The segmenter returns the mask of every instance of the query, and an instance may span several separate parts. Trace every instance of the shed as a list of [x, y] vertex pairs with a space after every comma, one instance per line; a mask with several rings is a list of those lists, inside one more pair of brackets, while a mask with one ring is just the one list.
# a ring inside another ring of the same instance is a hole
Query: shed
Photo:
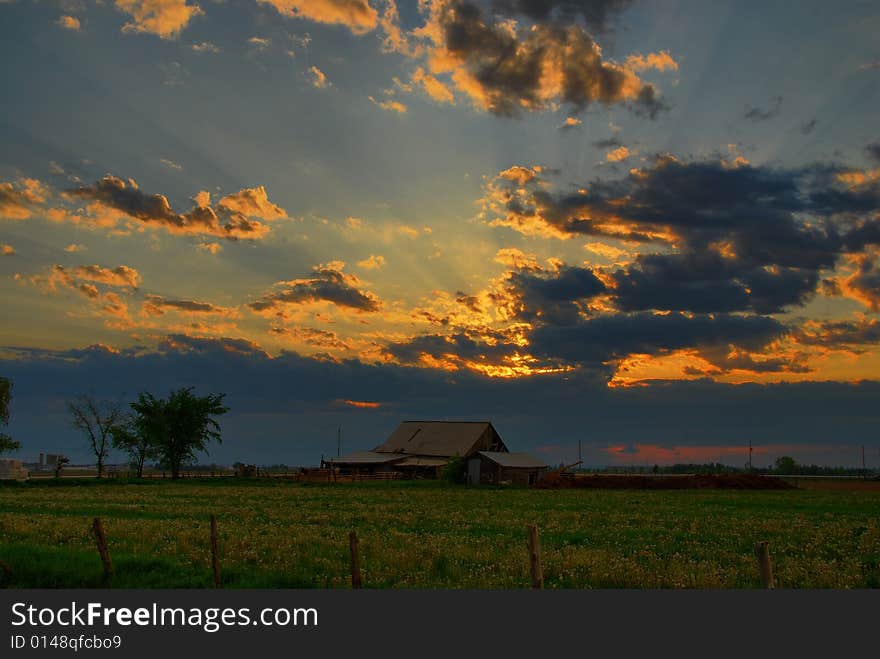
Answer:
[[527, 453], [519, 452], [506, 452], [480, 451], [468, 461], [468, 482], [474, 484], [478, 483], [493, 484], [511, 483], [523, 485], [530, 485], [537, 482], [542, 472], [548, 469], [548, 465]]

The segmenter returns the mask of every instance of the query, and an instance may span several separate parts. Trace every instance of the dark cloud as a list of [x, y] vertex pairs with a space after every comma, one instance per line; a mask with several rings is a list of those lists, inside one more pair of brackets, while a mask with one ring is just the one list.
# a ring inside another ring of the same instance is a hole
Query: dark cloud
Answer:
[[598, 368], [608, 361], [622, 358], [634, 353], [656, 355], [687, 348], [702, 348], [716, 346], [735, 346], [751, 351], [761, 350], [770, 342], [784, 335], [787, 331], [783, 325], [774, 319], [762, 316], [744, 316], [724, 314], [694, 316], [676, 312], [661, 314], [642, 312], [639, 313], [604, 315], [563, 326], [549, 324], [537, 327], [529, 335], [530, 349], [535, 355]]
[[764, 109], [764, 108], [748, 106], [744, 114], [744, 118], [751, 121], [756, 122], [766, 121], [775, 117], [780, 113], [781, 107], [783, 100], [783, 96], [777, 96], [773, 98], [772, 105], [768, 108]]
[[[206, 203], [199, 203], [186, 213], [179, 213], [173, 210], [165, 195], [144, 193], [131, 178], [126, 181], [111, 174], [93, 184], [69, 190], [65, 193], [69, 198], [97, 202], [108, 208], [118, 211], [130, 218], [151, 225], [163, 228], [172, 233], [208, 235], [230, 239], [260, 239], [268, 233], [268, 225], [251, 218], [255, 216], [270, 220], [285, 216], [282, 209], [269, 202], [262, 187], [242, 191], [221, 200], [216, 209]], [[256, 206], [254, 197], [256, 192], [256, 201], [264, 202], [262, 207]], [[207, 197], [208, 193], [199, 193]]]
[[225, 313], [229, 310], [209, 303], [192, 300], [178, 299], [171, 299], [156, 295], [147, 295], [143, 306], [145, 311], [152, 315], [162, 315], [169, 310], [188, 313], [221, 314]]
[[[581, 234], [665, 245], [674, 251], [641, 254], [630, 264], [612, 273], [612, 301], [623, 311], [655, 309], [706, 312], [750, 311], [765, 314], [804, 304], [816, 290], [825, 271], [833, 270], [845, 255], [858, 254], [870, 246], [880, 244], [880, 183], [840, 166], [816, 165], [791, 170], [713, 161], [683, 162], [667, 156], [620, 179], [586, 181], [575, 194], [555, 194], [539, 170], [522, 169], [515, 175], [500, 176], [487, 189], [485, 218], [495, 225], [509, 226], [523, 233], [563, 237]], [[864, 277], [853, 284], [867, 291], [876, 286], [872, 262], [869, 258], [860, 264]]]
[[605, 149], [616, 148], [624, 145], [618, 138], [614, 137], [605, 138], [592, 142], [593, 146], [599, 149]]
[[510, 16], [525, 16], [536, 22], [544, 23], [551, 22], [571, 23], [580, 17], [591, 31], [598, 32], [606, 31], [613, 19], [632, 4], [632, 0], [492, 0], [492, 7], [495, 12]]
[[801, 133], [805, 135], [812, 133], [816, 126], [819, 121], [815, 119], [812, 119], [801, 124], [800, 129]]
[[831, 349], [842, 347], [849, 348], [856, 346], [870, 345], [880, 343], [880, 321], [873, 319], [863, 319], [858, 320], [816, 321], [805, 323], [794, 332], [794, 336], [798, 343], [825, 347]]
[[867, 155], [874, 161], [880, 164], [880, 141], [876, 141], [878, 142], [869, 143], [865, 148]]
[[789, 306], [800, 306], [815, 291], [819, 281], [818, 271], [809, 268], [777, 267], [769, 270], [759, 262], [749, 263], [735, 257], [726, 258], [715, 251], [689, 251], [681, 254], [658, 254], [640, 255], [632, 265], [614, 273], [615, 288], [613, 295], [616, 306], [625, 311], [654, 309], [711, 312], [752, 311], [763, 314], [778, 312]]
[[508, 292], [513, 298], [517, 307], [517, 315], [521, 320], [558, 324], [565, 324], [576, 322], [583, 310], [583, 304], [592, 298], [605, 292], [607, 286], [588, 268], [565, 266], [552, 273], [521, 270], [512, 272], [508, 281]]
[[[131, 401], [143, 390], [163, 395], [173, 388], [193, 385], [198, 393], [223, 392], [231, 411], [221, 419], [224, 443], [214, 446], [203, 461], [313, 464], [336, 450], [336, 428], [343, 426], [346, 450], [369, 449], [385, 439], [401, 420], [411, 418], [490, 419], [512, 450], [536, 451], [552, 437], [571, 458], [580, 439], [591, 464], [607, 464], [606, 445], [634, 442], [675, 445], [790, 444], [798, 456], [818, 445], [836, 445], [842, 452], [865, 443], [876, 447], [876, 429], [880, 423], [880, 382], [735, 385], [707, 382], [655, 382], [646, 387], [611, 389], [587, 371], [498, 380], [462, 371], [451, 373], [390, 365], [369, 365], [355, 361], [333, 363], [286, 353], [272, 359], [249, 342], [239, 339], [196, 339], [178, 336], [166, 342], [160, 350], [139, 348], [116, 351], [102, 346], [70, 351], [24, 350], [0, 358], [0, 372], [14, 381], [10, 433], [22, 442], [21, 458], [34, 459], [42, 451], [66, 453], [75, 463], [91, 459], [85, 441], [70, 425], [66, 401], [85, 391], [103, 399]], [[382, 400], [382, 408], [368, 413], [334, 404], [338, 400]], [[852, 462], [858, 459], [857, 447], [852, 449]]]
[[[506, 24], [491, 22], [480, 7], [465, 0], [454, 0], [445, 6], [438, 19], [443, 42], [438, 45], [462, 65], [472, 78], [463, 88], [491, 112], [503, 116], [517, 116], [524, 110], [540, 110], [558, 100], [581, 111], [594, 103], [609, 104], [625, 103], [635, 111], [653, 118], [664, 106], [654, 86], [642, 82], [633, 71], [603, 59], [601, 49], [578, 24], [540, 23], [516, 33]], [[550, 79], [555, 89], [548, 93], [546, 84]], [[537, 3], [533, 10], [543, 11]]]
[[340, 264], [334, 264], [315, 266], [312, 271], [312, 277], [280, 283], [281, 290], [269, 294], [250, 304], [250, 308], [258, 312], [276, 309], [286, 304], [303, 304], [323, 300], [331, 302], [338, 306], [365, 312], [377, 312], [381, 307], [379, 299], [371, 293], [359, 290], [360, 280], [355, 276], [342, 272]]

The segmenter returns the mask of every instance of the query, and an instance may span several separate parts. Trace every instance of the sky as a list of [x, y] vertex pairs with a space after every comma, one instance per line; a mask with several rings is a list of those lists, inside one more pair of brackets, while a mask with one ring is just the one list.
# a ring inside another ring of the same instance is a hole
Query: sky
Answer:
[[89, 450], [71, 423], [65, 402], [82, 393], [125, 405], [144, 390], [160, 395], [180, 387], [225, 394], [224, 439], [203, 461], [310, 464], [335, 453], [339, 426], [346, 451], [373, 448], [407, 419], [491, 420], [511, 449], [530, 451], [552, 463], [572, 460], [581, 441], [585, 463], [597, 465], [718, 461], [742, 466], [751, 441], [759, 466], [786, 454], [808, 463], [845, 465], [880, 464], [880, 322], [880, 13], [875, 2], [657, 2], [621, 0], [0, 0], [0, 58], [4, 62], [0, 149], [0, 374], [14, 380], [9, 433], [22, 442], [21, 458], [59, 451], [85, 463]]

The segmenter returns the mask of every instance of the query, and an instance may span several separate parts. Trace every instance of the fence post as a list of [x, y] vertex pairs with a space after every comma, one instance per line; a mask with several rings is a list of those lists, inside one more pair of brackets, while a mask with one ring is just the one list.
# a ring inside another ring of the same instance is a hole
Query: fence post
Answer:
[[212, 565], [214, 588], [221, 588], [218, 550], [217, 531], [217, 522], [216, 517], [213, 513], [210, 517], [210, 537], [212, 557]]
[[349, 536], [351, 559], [351, 569], [352, 589], [360, 589], [362, 584], [361, 576], [359, 550], [359, 543], [357, 534], [355, 531], [351, 531]]
[[537, 589], [542, 589], [544, 584], [543, 574], [540, 555], [540, 543], [536, 524], [528, 524], [528, 546], [531, 572], [532, 588]]
[[100, 518], [94, 518], [93, 523], [93, 531], [96, 541], [97, 547], [103, 566], [105, 579], [111, 578], [114, 572], [104, 529]]
[[759, 563], [761, 587], [765, 589], [775, 589], [775, 584], [770, 560], [769, 547], [769, 543], [765, 541], [756, 542], [755, 549], [755, 554]]

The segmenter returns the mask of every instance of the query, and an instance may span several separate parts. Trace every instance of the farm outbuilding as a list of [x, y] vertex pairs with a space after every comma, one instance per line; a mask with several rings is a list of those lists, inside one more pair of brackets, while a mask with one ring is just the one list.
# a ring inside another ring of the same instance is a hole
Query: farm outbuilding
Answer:
[[[451, 459], [457, 456], [467, 461], [483, 453], [490, 455], [510, 455], [527, 456], [519, 459], [525, 465], [544, 464], [525, 454], [511, 454], [491, 422], [451, 421], [407, 421], [400, 424], [387, 440], [372, 450], [352, 453], [324, 461], [326, 465], [344, 474], [363, 475], [395, 475], [413, 478], [438, 478]], [[529, 476], [520, 474], [523, 469], [535, 471], [536, 467], [507, 465], [504, 480], [515, 482], [532, 482]], [[490, 482], [479, 480], [473, 482]]]
[[523, 485], [531, 485], [537, 483], [541, 475], [549, 466], [529, 454], [520, 452], [507, 452], [481, 451], [468, 460], [468, 467], [467, 478], [469, 483], [498, 484], [509, 483]]

